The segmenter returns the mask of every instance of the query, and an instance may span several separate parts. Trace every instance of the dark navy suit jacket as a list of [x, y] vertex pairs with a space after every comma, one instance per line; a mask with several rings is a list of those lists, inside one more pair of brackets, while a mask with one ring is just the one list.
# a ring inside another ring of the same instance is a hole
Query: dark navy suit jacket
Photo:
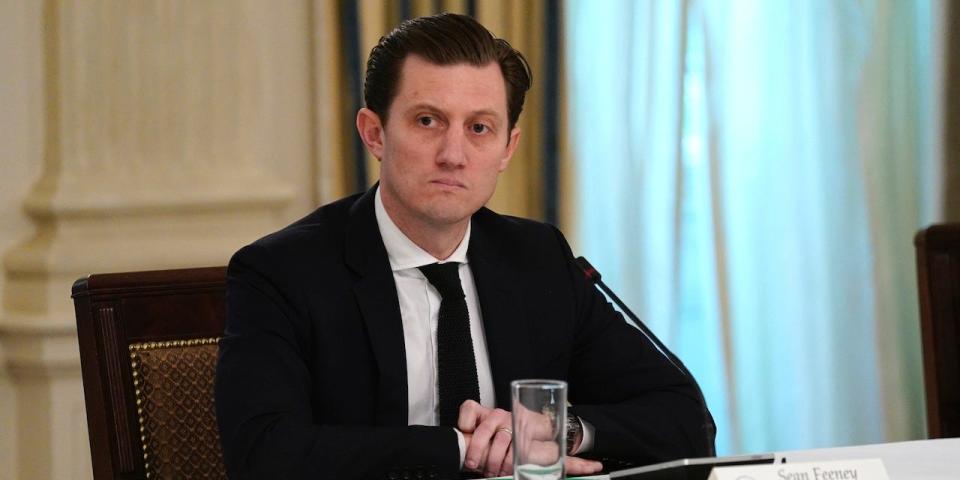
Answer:
[[[221, 344], [216, 383], [216, 410], [227, 469], [230, 478], [384, 478], [402, 474], [426, 478], [458, 478], [459, 452], [455, 431], [447, 427], [407, 426], [407, 377], [401, 316], [394, 280], [374, 214], [374, 189], [322, 207], [297, 222], [238, 251], [228, 264], [227, 327]], [[702, 431], [703, 414], [693, 386], [606, 302], [605, 298], [584, 280], [561, 233], [547, 224], [498, 215], [484, 208], [474, 215], [468, 257], [477, 288], [498, 407], [510, 410], [510, 381], [523, 378], [550, 378], [567, 380], [572, 411], [596, 427], [593, 454], [649, 462], [706, 454]]]

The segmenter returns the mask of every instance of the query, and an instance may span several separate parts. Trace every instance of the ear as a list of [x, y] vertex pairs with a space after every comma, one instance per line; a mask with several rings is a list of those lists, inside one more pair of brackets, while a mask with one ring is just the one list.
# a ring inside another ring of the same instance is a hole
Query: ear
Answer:
[[506, 147], [505, 156], [501, 159], [498, 171], [503, 172], [507, 167], [520, 141], [521, 131], [519, 127], [514, 127], [511, 132], [508, 143]]
[[380, 161], [384, 150], [384, 138], [383, 140], [384, 127], [378, 114], [365, 107], [358, 111], [356, 119], [356, 127], [363, 142], [370, 153]]

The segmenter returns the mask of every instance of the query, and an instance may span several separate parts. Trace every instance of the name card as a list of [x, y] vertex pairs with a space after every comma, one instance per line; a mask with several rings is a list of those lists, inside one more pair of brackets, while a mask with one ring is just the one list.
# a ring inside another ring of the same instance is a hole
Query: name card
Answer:
[[853, 460], [789, 463], [761, 465], [718, 467], [714, 468], [708, 480], [890, 480], [881, 459], [861, 459]]

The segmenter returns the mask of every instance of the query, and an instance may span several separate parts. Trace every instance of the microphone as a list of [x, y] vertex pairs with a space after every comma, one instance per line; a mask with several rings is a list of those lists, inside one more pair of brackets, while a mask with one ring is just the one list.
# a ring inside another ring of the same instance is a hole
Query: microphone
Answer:
[[638, 329], [665, 358], [693, 384], [704, 413], [704, 422], [702, 426], [705, 435], [708, 456], [712, 457], [716, 455], [715, 448], [716, 426], [707, 406], [706, 401], [699, 384], [680, 359], [669, 350], [659, 339], [602, 280], [599, 271], [588, 262], [584, 256], [576, 257], [575, 262], [584, 274], [588, 282], [596, 286], [609, 298], [615, 303], [626, 316], [627, 323]]

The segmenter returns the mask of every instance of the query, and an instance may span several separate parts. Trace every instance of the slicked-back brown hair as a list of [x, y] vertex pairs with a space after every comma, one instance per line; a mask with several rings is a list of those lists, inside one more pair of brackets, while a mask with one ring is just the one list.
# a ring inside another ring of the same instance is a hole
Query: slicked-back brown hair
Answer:
[[444, 13], [436, 15], [407, 20], [381, 39], [371, 51], [368, 59], [364, 85], [364, 96], [366, 107], [375, 112], [386, 125], [388, 110], [397, 92], [403, 62], [411, 54], [417, 55], [436, 65], [451, 65], [465, 63], [477, 66], [483, 66], [493, 62], [499, 64], [506, 86], [509, 128], [514, 127], [522, 110], [526, 92], [530, 87], [532, 76], [527, 60], [505, 40], [497, 38], [483, 26], [471, 17], [457, 14]]

